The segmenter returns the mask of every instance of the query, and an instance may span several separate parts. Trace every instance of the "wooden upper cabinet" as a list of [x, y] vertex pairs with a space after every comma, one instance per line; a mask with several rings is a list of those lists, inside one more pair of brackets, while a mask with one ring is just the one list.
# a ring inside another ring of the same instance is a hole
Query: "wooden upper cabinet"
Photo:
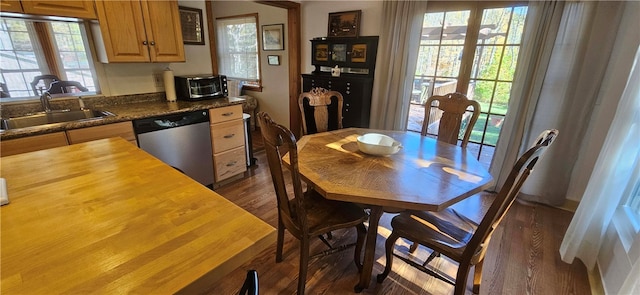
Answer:
[[133, 0], [129, 1], [96, 1], [100, 30], [104, 44], [104, 49], [108, 62], [185, 62], [183, 42], [177, 1], [142, 1]]
[[86, 19], [96, 19], [97, 17], [94, 5], [94, 1], [82, 1], [78, 0], [74, 1], [63, 1], [41, 0], [28, 0], [22, 1], [23, 13], [32, 14], [53, 16], [70, 17]]
[[146, 32], [150, 45], [149, 47], [151, 62], [168, 62], [185, 61], [184, 47], [178, 5], [176, 1], [143, 1], [142, 3]]
[[150, 60], [146, 37], [142, 14], [142, 8], [139, 1], [97, 1], [96, 6], [98, 14], [98, 20], [106, 54], [109, 62], [149, 62]]
[[0, 11], [5, 12], [9, 12], [22, 13], [23, 11], [21, 4], [19, 0], [3, 0], [1, 1], [0, 2]]

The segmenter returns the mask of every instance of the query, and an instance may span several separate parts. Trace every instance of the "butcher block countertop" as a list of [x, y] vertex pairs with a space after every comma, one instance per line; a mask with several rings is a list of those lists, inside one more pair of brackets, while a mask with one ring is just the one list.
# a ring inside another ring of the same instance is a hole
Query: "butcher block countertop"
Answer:
[[221, 278], [275, 243], [276, 233], [273, 227], [214, 192], [163, 163], [121, 138], [106, 139], [1, 158], [1, 177], [6, 179], [10, 204], [0, 207], [1, 294], [127, 294], [131, 293], [144, 294], [200, 293]]

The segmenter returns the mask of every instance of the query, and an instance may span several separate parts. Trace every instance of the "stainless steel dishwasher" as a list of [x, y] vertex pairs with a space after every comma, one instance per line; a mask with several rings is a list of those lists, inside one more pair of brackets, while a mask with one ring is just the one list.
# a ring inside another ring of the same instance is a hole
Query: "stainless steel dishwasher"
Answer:
[[169, 165], [179, 170], [188, 176], [206, 186], [210, 186], [214, 183], [212, 150], [209, 119], [207, 110], [199, 111], [134, 120], [133, 124], [139, 147]]

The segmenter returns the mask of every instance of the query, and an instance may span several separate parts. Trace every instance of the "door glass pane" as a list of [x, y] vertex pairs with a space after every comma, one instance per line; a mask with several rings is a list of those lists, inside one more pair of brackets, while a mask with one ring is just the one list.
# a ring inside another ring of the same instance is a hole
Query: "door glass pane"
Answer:
[[441, 46], [439, 60], [437, 66], [437, 71], [436, 76], [445, 77], [452, 77], [457, 78], [460, 69], [463, 46]]
[[523, 30], [524, 28], [524, 23], [526, 18], [527, 12], [527, 7], [515, 7], [513, 11], [510, 28], [507, 39], [507, 44], [517, 44], [521, 43]]
[[513, 80], [520, 48], [519, 46], [506, 46], [503, 53], [504, 57], [502, 60], [502, 64], [498, 78], [500, 80], [507, 81], [511, 81]]
[[496, 89], [491, 107], [490, 109], [486, 109], [493, 114], [498, 114], [505, 115], [507, 111], [507, 107], [508, 105], [512, 82], [496, 82]]
[[494, 146], [497, 144], [498, 139], [504, 118], [504, 116], [498, 115], [489, 115], [489, 120], [487, 123], [487, 128], [485, 132], [485, 137], [482, 143], [487, 145]]
[[467, 31], [468, 22], [470, 11], [455, 11], [453, 12], [447, 12], [445, 15], [445, 21], [442, 25], [442, 44], [456, 44], [463, 45]]
[[346, 62], [347, 45], [345, 44], [333, 44], [332, 47], [332, 61], [341, 62]]
[[480, 103], [482, 113], [483, 112], [488, 112], [490, 108], [490, 105], [493, 94], [495, 83], [494, 81], [490, 81], [472, 80], [469, 86], [469, 92], [471, 93], [468, 97], [472, 98]]
[[494, 9], [488, 9], [484, 10], [482, 22], [479, 37], [478, 44], [504, 44], [506, 39], [507, 34], [510, 22], [512, 8], [496, 8]]
[[502, 54], [503, 46], [478, 46], [476, 50], [476, 55], [474, 61], [472, 73], [472, 78], [487, 79], [495, 79], [497, 75], [500, 65]]

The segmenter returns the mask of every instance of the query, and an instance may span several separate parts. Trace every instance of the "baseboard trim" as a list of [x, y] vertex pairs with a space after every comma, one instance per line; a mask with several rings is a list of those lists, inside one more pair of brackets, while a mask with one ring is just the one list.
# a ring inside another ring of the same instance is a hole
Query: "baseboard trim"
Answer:
[[573, 212], [575, 213], [578, 206], [579, 202], [577, 201], [566, 199], [563, 205], [562, 205], [556, 208], [558, 208], [566, 211]]

